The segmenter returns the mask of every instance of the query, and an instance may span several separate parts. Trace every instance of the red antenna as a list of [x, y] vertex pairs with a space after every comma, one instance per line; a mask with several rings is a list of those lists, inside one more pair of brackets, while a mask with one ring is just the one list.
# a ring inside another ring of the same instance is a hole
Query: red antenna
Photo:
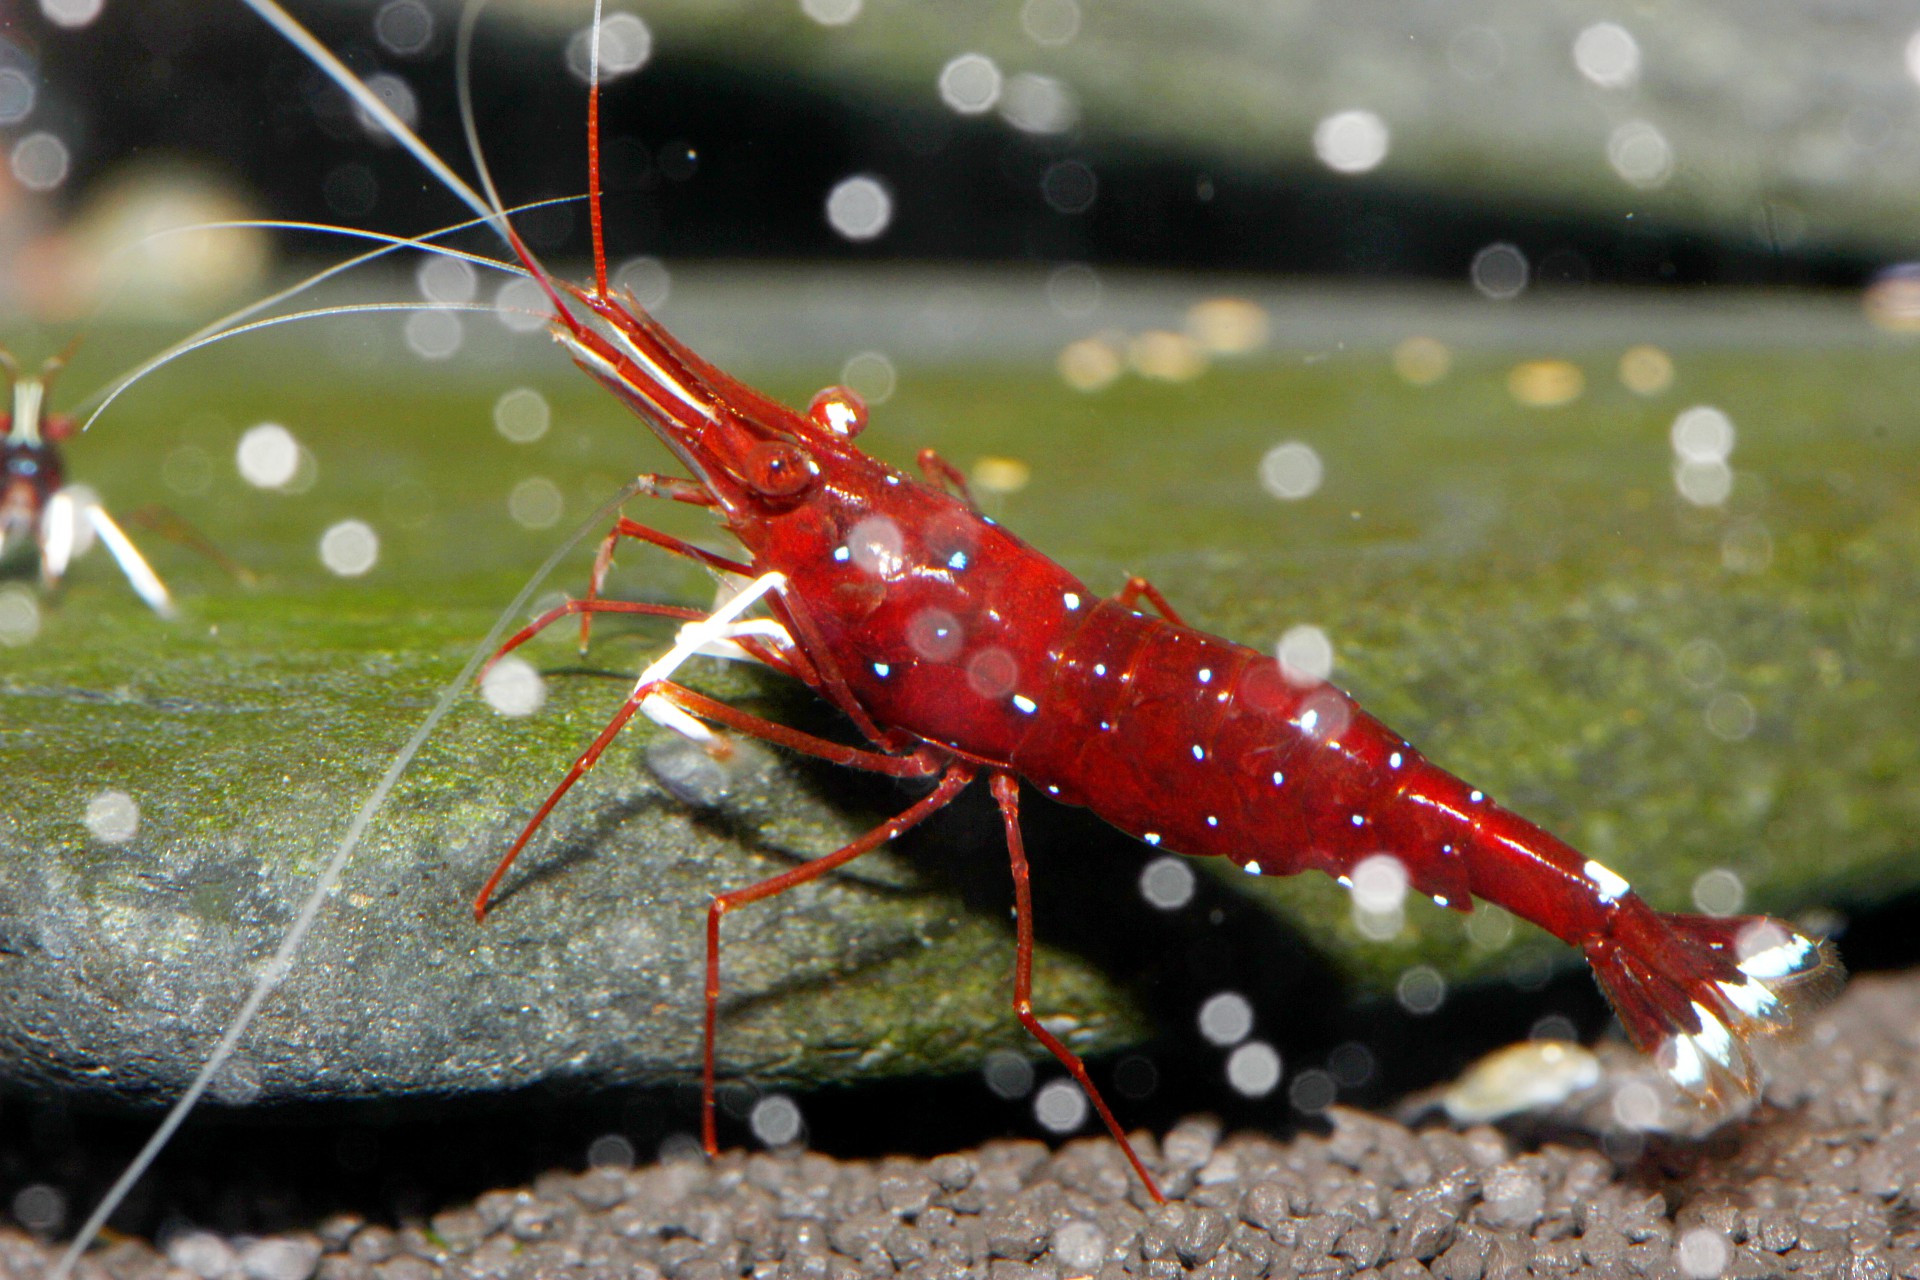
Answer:
[[587, 146], [589, 165], [589, 205], [595, 274], [595, 295], [603, 299], [608, 296], [608, 286], [603, 223], [599, 123], [600, 89], [599, 65], [600, 61], [601, 2], [596, 0], [591, 45], [589, 95], [587, 118]]

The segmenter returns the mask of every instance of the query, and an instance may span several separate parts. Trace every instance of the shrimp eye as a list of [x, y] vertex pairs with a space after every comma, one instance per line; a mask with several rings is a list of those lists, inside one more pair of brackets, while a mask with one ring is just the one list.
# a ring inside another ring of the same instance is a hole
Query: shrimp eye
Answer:
[[858, 435], [866, 426], [868, 419], [868, 409], [862, 398], [848, 388], [836, 385], [825, 388], [814, 397], [808, 408], [808, 416], [815, 424], [844, 438], [850, 439]]
[[793, 445], [775, 440], [755, 444], [748, 452], [745, 461], [745, 479], [760, 494], [771, 497], [789, 497], [800, 493], [813, 482], [814, 472], [806, 453]]

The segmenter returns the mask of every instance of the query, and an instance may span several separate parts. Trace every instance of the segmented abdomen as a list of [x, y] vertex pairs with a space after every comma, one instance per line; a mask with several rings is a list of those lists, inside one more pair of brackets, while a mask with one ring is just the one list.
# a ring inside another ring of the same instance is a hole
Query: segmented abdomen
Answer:
[[1400, 858], [1413, 888], [1464, 910], [1470, 893], [1508, 907], [1574, 942], [1598, 928], [1609, 904], [1583, 872], [1584, 858], [1547, 832], [1494, 805], [1476, 789], [1436, 767], [1332, 684], [1291, 681], [1275, 657], [1103, 601], [1066, 639], [1032, 727], [1009, 762], [1020, 774], [1066, 802], [1083, 805], [1146, 842], [1185, 854], [1222, 856], [1262, 874], [1288, 875], [1311, 868], [1342, 876], [1369, 855], [1385, 852]]

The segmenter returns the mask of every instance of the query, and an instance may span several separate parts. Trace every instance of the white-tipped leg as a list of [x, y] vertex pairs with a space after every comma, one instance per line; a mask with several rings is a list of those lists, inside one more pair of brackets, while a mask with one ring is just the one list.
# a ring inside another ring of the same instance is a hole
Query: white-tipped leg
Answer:
[[111, 553], [137, 594], [162, 618], [174, 619], [177, 612], [167, 588], [130, 539], [99, 503], [90, 503], [83, 508], [88, 521]]
[[[705, 619], [684, 625], [677, 634], [674, 646], [642, 672], [635, 691], [666, 681], [687, 659], [721, 645], [729, 645], [737, 637], [757, 636], [791, 647], [792, 639], [783, 626], [770, 618], [739, 622], [740, 616], [763, 596], [783, 585], [786, 579], [782, 573], [772, 572], [760, 576]], [[667, 700], [650, 695], [642, 701], [640, 710], [652, 720], [702, 745], [713, 742], [718, 736], [704, 724]]]

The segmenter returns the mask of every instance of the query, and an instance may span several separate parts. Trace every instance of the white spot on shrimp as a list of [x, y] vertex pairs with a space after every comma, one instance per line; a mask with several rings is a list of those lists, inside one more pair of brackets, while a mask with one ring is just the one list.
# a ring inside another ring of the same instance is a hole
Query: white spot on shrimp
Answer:
[[1588, 859], [1583, 866], [1583, 875], [1599, 889], [1599, 895], [1604, 901], [1613, 902], [1630, 890], [1629, 882], [1607, 867], [1595, 860]]
[[1473, 803], [1482, 803], [1485, 799], [1484, 793], [1477, 788], [1469, 792], [1469, 800]]
[[1198, 673], [1198, 680], [1203, 685], [1211, 683], [1212, 673], [1210, 669], [1206, 668], [1201, 668]]
[[1096, 663], [1094, 667], [1094, 672], [1096, 676], [1103, 677], [1108, 673], [1104, 663]]
[[872, 664], [872, 669], [878, 677], [885, 678], [890, 675], [890, 665], [886, 663], [876, 662]]
[[851, 552], [849, 548], [845, 546], [841, 546], [835, 548], [832, 554], [835, 561], [840, 562], [847, 562], [851, 556]]
[[1443, 895], [1432, 895], [1432, 900], [1436, 906], [1444, 908], [1450, 905], [1449, 899]]
[[1157, 846], [1161, 841], [1161, 834], [1154, 832], [1148, 832], [1141, 837], [1147, 844]]
[[1056, 796], [1060, 794], [1058, 786], [1054, 785], [1048, 785], [1046, 789], [1049, 794]]
[[1389, 767], [1397, 769], [1403, 766], [1403, 757], [1401, 752], [1395, 751], [1389, 756]]
[[1354, 814], [1350, 816], [1351, 824], [1357, 828], [1365, 825], [1365, 820], [1363, 816], [1359, 814]]
[[890, 485], [897, 485], [901, 482], [898, 476], [889, 474], [885, 478], [886, 483]]
[[1016, 708], [1025, 713], [1031, 714], [1037, 711], [1037, 704], [1031, 699], [1023, 695], [1017, 694], [1013, 696], [1012, 701]]
[[1310, 709], [1303, 714], [1300, 719], [1300, 726], [1303, 731], [1311, 736], [1318, 724], [1319, 714], [1317, 710]]
[[1102, 731], [1110, 731], [1111, 726], [1110, 726], [1109, 722], [1101, 721], [1099, 727]]
[[1271, 774], [1273, 785], [1278, 786], [1283, 785], [1284, 781], [1284, 773], [1281, 771], [1275, 771]]
[[1249, 860], [1242, 868], [1247, 875], [1258, 876], [1262, 874], [1261, 869], [1257, 862]]
[[1205, 757], [1205, 750], [1200, 744], [1194, 744], [1191, 748], [1192, 756], [1198, 761], [1204, 761]]
[[1210, 827], [1218, 827], [1218, 818], [1214, 815], [1208, 815], [1206, 819], [1207, 823]]
[[1068, 592], [1064, 594], [1063, 601], [1065, 606], [1068, 611], [1077, 611], [1081, 605], [1081, 599], [1077, 593]]
[[949, 568], [956, 571], [965, 570], [968, 565], [968, 557], [964, 551], [956, 551], [949, 558], [947, 562]]

